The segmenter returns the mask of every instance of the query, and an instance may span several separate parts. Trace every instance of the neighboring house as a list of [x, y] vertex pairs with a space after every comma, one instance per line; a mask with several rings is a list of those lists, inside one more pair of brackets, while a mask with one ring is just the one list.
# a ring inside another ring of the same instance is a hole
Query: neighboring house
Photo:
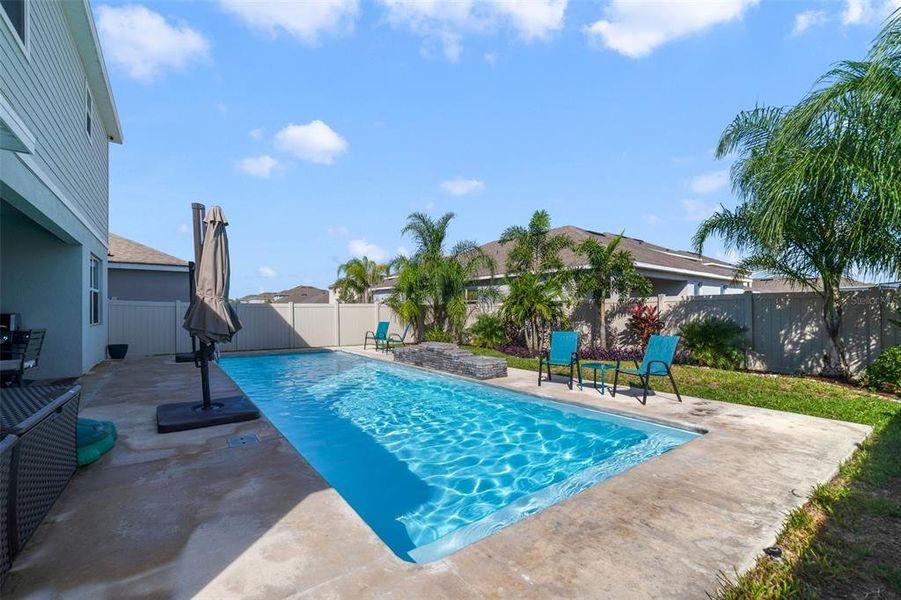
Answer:
[[241, 302], [253, 304], [270, 303], [329, 303], [329, 291], [311, 286], [301, 285], [289, 289], [278, 292], [262, 292], [258, 294], [248, 295], [239, 299]]
[[46, 328], [47, 334], [38, 368], [30, 375], [34, 379], [79, 376], [105, 357], [107, 338], [106, 263], [108, 239], [108, 143], [122, 143], [122, 133], [90, 7], [85, 0], [0, 0], [0, 215], [0, 313], [19, 313], [23, 328]]
[[[759, 277], [752, 280], [752, 291], [756, 293], [774, 293], [797, 292], [807, 292], [812, 291], [811, 288], [804, 286], [799, 286], [782, 277]], [[877, 284], [865, 283], [849, 278], [843, 278], [840, 284], [840, 290], [845, 291], [862, 290], [874, 287]]]
[[108, 298], [115, 300], [133, 300], [171, 302], [176, 301], [190, 302], [190, 279], [188, 262], [129, 239], [110, 233], [109, 238], [108, 269]]
[[[638, 271], [651, 281], [653, 295], [690, 296], [741, 293], [749, 289], [750, 279], [734, 283], [735, 267], [727, 262], [685, 251], [673, 250], [637, 239], [624, 236], [618, 248], [631, 252]], [[508, 254], [513, 245], [494, 241], [481, 246], [483, 252], [494, 259], [496, 266], [494, 281], [504, 292], [505, 265]], [[616, 238], [616, 234], [596, 232], [573, 226], [563, 226], [551, 230], [549, 236], [566, 235], [577, 244], [589, 236], [606, 245]], [[375, 302], [384, 302], [393, 290], [395, 277], [389, 277], [373, 290]], [[562, 251], [560, 255], [566, 267], [577, 268], [585, 266], [584, 258], [579, 254], [568, 249]], [[477, 278], [475, 286], [491, 284], [492, 277], [488, 272], [482, 272]]]

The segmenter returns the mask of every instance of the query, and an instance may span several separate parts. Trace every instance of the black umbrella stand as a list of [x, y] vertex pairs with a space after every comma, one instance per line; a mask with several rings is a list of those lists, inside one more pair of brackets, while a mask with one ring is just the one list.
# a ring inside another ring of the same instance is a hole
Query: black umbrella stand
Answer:
[[[209, 362], [214, 354], [214, 346], [198, 340], [192, 335], [192, 344], [196, 349], [193, 353], [193, 363], [201, 370], [202, 401], [171, 403], [157, 407], [157, 425], [158, 433], [167, 433], [259, 419], [260, 414], [258, 408], [244, 395], [212, 399], [209, 376]], [[205, 208], [202, 204], [192, 203], [194, 225], [195, 263], [200, 264]], [[192, 304], [196, 287], [194, 264], [192, 262], [190, 271], [192, 279], [191, 284]], [[194, 345], [199, 343], [199, 349]], [[176, 356], [177, 362], [181, 362]]]

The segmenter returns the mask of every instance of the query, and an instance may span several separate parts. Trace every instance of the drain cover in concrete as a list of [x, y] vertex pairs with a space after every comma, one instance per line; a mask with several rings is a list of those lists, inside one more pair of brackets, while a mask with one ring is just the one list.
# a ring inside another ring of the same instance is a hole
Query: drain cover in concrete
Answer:
[[256, 434], [252, 434], [250, 435], [240, 436], [229, 439], [227, 443], [229, 448], [248, 446], [258, 445], [260, 440]]

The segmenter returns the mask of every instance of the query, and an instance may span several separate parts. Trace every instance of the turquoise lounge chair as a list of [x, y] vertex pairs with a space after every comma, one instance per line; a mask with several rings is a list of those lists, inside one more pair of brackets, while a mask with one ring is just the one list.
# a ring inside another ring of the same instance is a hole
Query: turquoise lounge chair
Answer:
[[551, 382], [551, 366], [569, 366], [570, 371], [568, 384], [569, 390], [573, 388], [574, 373], [578, 373], [579, 385], [582, 384], [578, 357], [579, 335], [576, 331], [553, 331], [551, 337], [550, 350], [541, 352], [539, 358], [539, 368], [538, 385], [541, 386], [543, 365], [547, 365], [547, 379]]
[[391, 350], [393, 344], [394, 346], [401, 345], [405, 345], [405, 340], [411, 327], [408, 323], [404, 329], [402, 334], [393, 333], [389, 334], [386, 343], [386, 350]]
[[621, 367], [618, 360], [615, 371], [612, 393], [615, 397], [619, 373], [621, 372], [638, 376], [644, 388], [643, 396], [641, 402], [645, 405], [649, 386], [649, 381], [651, 376], [668, 376], [679, 401], [682, 401], [672, 374], [671, 368], [677, 346], [680, 338], [676, 336], [651, 335], [641, 365], [636, 364], [636, 368]]
[[380, 345], [387, 347], [389, 323], [388, 321], [379, 321], [375, 331], [367, 331], [364, 338], [364, 349], [367, 349], [368, 341], [372, 340], [375, 344], [376, 350], [380, 349]]

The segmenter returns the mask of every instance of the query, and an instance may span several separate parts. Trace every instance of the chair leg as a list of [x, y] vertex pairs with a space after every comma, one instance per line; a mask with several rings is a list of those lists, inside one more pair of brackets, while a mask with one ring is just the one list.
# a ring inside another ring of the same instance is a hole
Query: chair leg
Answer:
[[538, 384], [539, 388], [541, 386], [542, 376], [543, 361], [543, 357], [540, 356], [539, 360], [538, 379]]
[[611, 397], [615, 397], [618, 381], [619, 370], [617, 368], [614, 372], [614, 378], [613, 387], [611, 393]]
[[574, 377], [573, 368], [573, 363], [571, 360], [570, 365], [570, 369], [568, 387], [571, 391], [573, 388], [573, 375]]
[[667, 373], [668, 375], [676, 395], [679, 402], [682, 402], [682, 400], [675, 382], [670, 369], [668, 367], [667, 369]]
[[648, 388], [649, 380], [645, 380], [644, 388], [643, 389], [643, 393], [642, 404], [646, 406]]

